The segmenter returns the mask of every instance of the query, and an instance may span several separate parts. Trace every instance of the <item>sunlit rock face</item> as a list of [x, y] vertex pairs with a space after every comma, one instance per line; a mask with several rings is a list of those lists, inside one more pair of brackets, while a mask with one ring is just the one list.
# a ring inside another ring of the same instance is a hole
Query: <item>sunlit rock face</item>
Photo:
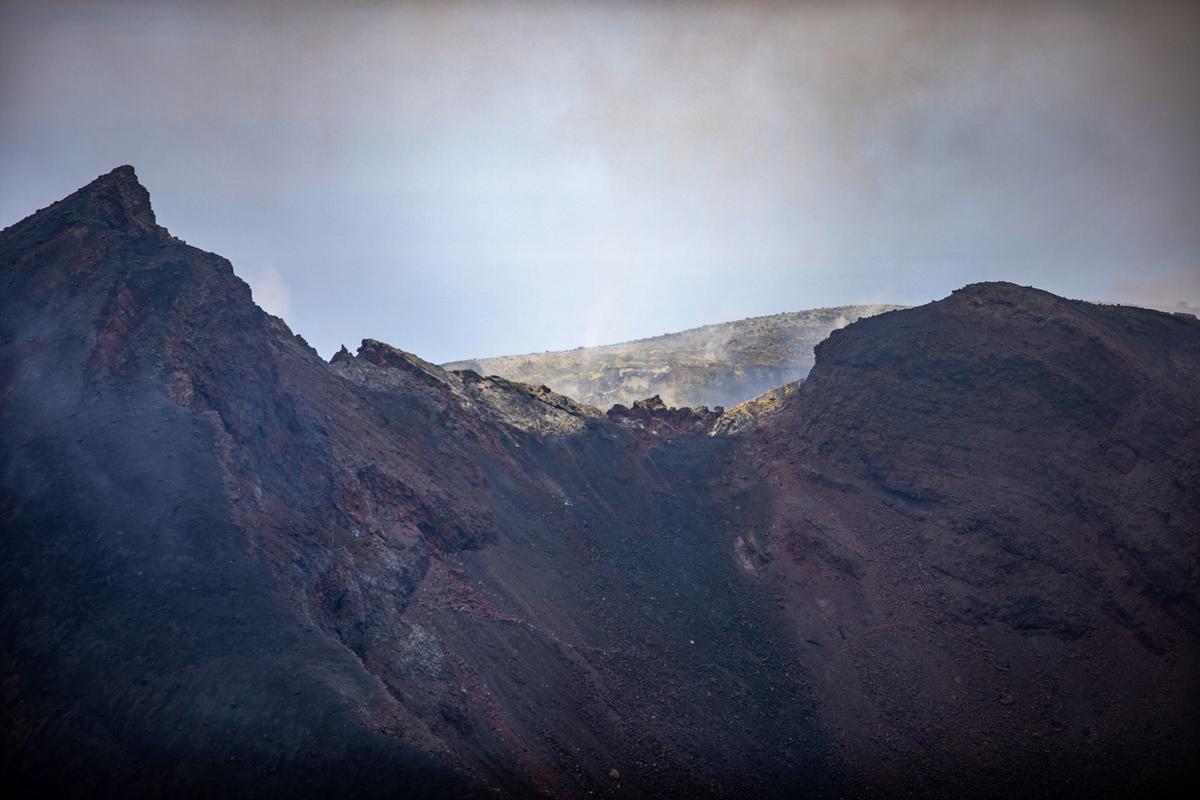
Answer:
[[731, 407], [747, 401], [775, 387], [802, 379], [813, 366], [813, 348], [832, 331], [865, 317], [903, 307], [892, 305], [857, 305], [792, 312], [713, 325], [626, 343], [564, 351], [476, 359], [445, 364], [446, 369], [468, 369], [533, 384], [544, 384], [558, 391], [604, 409], [619, 404], [629, 407], [638, 400], [658, 395], [668, 407]]
[[1197, 585], [1200, 515], [1200, 322], [1187, 316], [1072, 301], [1009, 284], [973, 284], [936, 303], [855, 321], [820, 343], [808, 378], [721, 413], [652, 397], [603, 412], [553, 384], [444, 368], [372, 339], [326, 363], [280, 320], [262, 312], [224, 258], [185, 245], [159, 226], [132, 169], [124, 166], [0, 234], [0, 667], [5, 690], [0, 767], [10, 782], [84, 795], [249, 794], [396, 796], [986, 796], [1147, 794], [1195, 778], [1200, 637]]

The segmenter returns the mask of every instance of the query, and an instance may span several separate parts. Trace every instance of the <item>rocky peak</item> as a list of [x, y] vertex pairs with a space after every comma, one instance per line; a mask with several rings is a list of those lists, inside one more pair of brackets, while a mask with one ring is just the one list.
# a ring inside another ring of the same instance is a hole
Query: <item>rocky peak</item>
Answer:
[[133, 166], [123, 165], [98, 178], [48, 209], [60, 213], [68, 222], [95, 225], [113, 229], [132, 234], [142, 234], [163, 231], [158, 225], [151, 205], [149, 192], [139, 181]]
[[1033, 287], [1022, 286], [1006, 281], [994, 281], [969, 284], [952, 292], [950, 296], [941, 301], [940, 305], [949, 311], [968, 311], [974, 313], [987, 309], [993, 312], [1001, 312], [1005, 309], [1018, 309], [1023, 313], [1044, 313], [1067, 307], [1072, 302]]
[[114, 169], [64, 198], [28, 216], [0, 232], [0, 246], [10, 256], [12, 264], [23, 263], [31, 265], [38, 261], [33, 255], [36, 250], [66, 232], [86, 231], [104, 237], [115, 235], [131, 239], [155, 236], [173, 239], [167, 230], [157, 224], [148, 192], [139, 182], [132, 166], [125, 165]]

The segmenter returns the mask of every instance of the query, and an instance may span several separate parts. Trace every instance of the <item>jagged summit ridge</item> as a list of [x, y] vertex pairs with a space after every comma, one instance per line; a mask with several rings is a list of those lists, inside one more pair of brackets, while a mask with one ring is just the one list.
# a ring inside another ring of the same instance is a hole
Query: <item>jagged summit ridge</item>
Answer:
[[95, 180], [80, 193], [86, 200], [81, 211], [88, 219], [102, 220], [112, 227], [128, 231], [138, 230], [148, 232], [159, 229], [151, 203], [149, 192], [139, 181], [132, 165], [122, 165]]
[[152, 208], [149, 191], [139, 182], [133, 165], [121, 165], [98, 177], [88, 184], [64, 198], [14, 224], [8, 230], [27, 226], [34, 220], [50, 221], [64, 225], [85, 225], [137, 235], [156, 232], [167, 233], [166, 229], [159, 226]]
[[552, 391], [544, 386], [534, 386], [494, 376], [484, 377], [470, 370], [449, 371], [388, 344], [369, 338], [364, 340], [353, 357], [343, 346], [330, 362], [330, 369], [342, 377], [363, 387], [392, 394], [402, 391], [417, 391], [436, 397], [438, 401], [482, 416], [494, 423], [542, 436], [555, 436], [578, 431], [601, 416], [599, 410]]

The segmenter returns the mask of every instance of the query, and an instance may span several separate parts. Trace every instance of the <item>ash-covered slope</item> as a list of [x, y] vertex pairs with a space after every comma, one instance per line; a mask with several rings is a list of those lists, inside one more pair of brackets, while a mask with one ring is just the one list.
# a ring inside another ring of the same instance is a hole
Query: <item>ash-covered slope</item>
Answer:
[[680, 407], [733, 407], [772, 388], [802, 379], [813, 365], [813, 347], [835, 330], [864, 317], [903, 307], [893, 305], [856, 305], [791, 312], [712, 325], [635, 341], [597, 347], [460, 361], [444, 365], [446, 369], [473, 371], [537, 385], [547, 385], [557, 391], [605, 409], [617, 404], [628, 406], [640, 399], [659, 395], [666, 405]]
[[1153, 312], [1077, 303], [1006, 284], [972, 286], [939, 303], [856, 322], [821, 345], [809, 380], [724, 417], [645, 402], [605, 414], [541, 387], [443, 369], [371, 339], [327, 365], [280, 321], [261, 312], [225, 260], [183, 244], [159, 227], [131, 168], [121, 168], [0, 234], [0, 657], [5, 701], [0, 711], [0, 767], [6, 779], [82, 795], [198, 794], [782, 797], [907, 792], [926, 796], [1097, 795], [1166, 789], [1195, 777], [1198, 623], [1196, 579], [1200, 502], [1200, 322]]

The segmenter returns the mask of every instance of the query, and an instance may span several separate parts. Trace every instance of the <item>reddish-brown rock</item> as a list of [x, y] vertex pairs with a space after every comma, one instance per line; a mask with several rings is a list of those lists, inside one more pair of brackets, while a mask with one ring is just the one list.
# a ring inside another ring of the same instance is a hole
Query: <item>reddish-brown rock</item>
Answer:
[[159, 227], [131, 168], [121, 168], [0, 234], [0, 446], [2, 757], [4, 777], [80, 794], [273, 794], [622, 796], [1087, 795], [1160, 791], [1194, 777], [1200, 618], [1196, 595], [1200, 516], [1200, 322], [1179, 316], [1070, 301], [1004, 283], [971, 286], [938, 303], [858, 321], [821, 344], [807, 382], [725, 417], [648, 401], [603, 413], [541, 387], [443, 369], [372, 339], [326, 363], [279, 320], [260, 311], [226, 260], [183, 244]]

